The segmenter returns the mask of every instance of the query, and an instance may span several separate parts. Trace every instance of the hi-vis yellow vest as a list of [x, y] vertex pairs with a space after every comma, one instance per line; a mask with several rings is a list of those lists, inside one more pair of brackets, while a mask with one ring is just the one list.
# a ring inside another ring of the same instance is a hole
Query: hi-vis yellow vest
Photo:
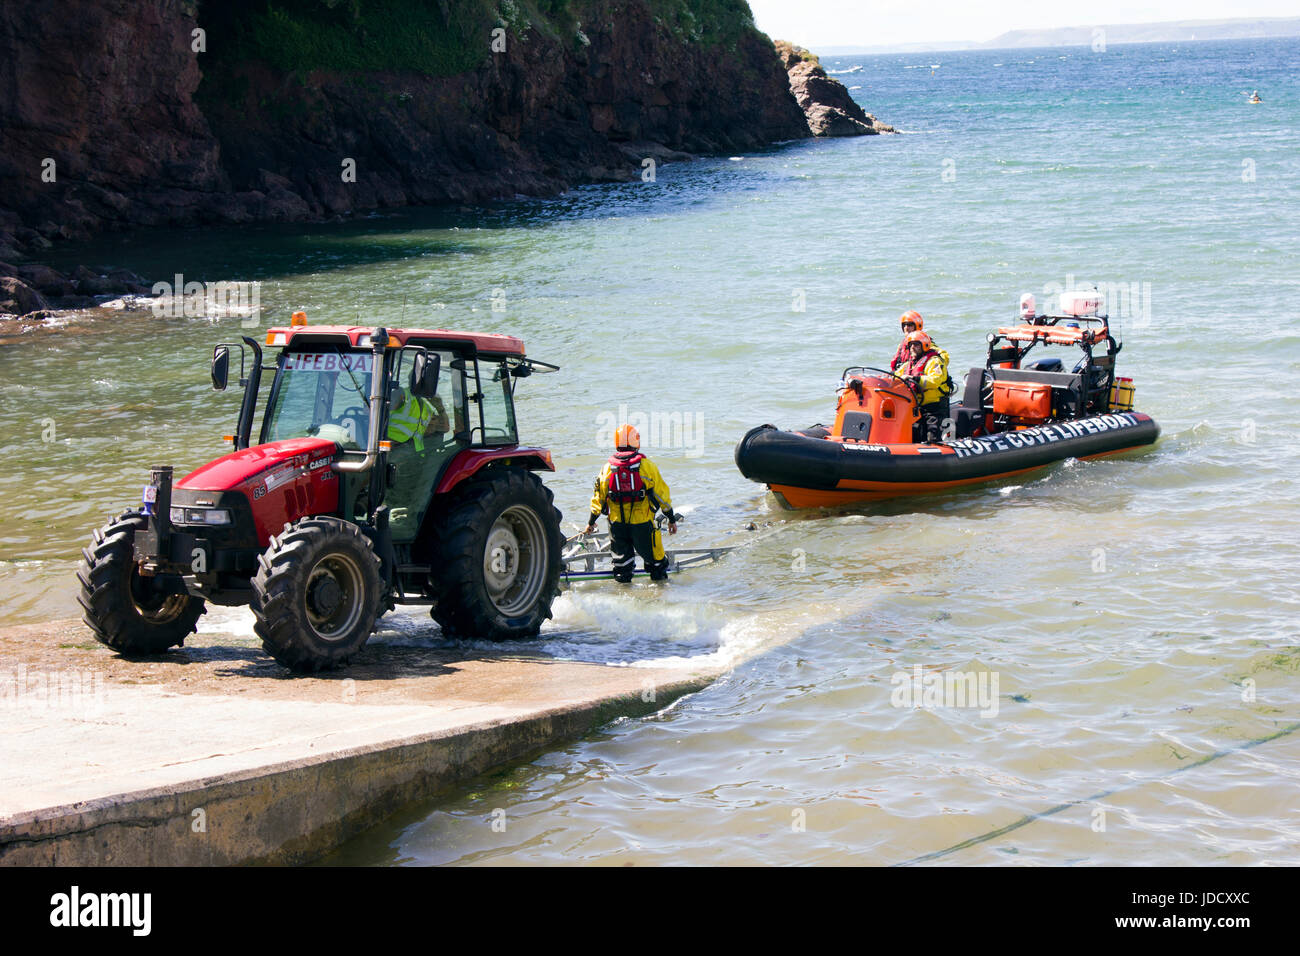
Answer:
[[424, 429], [432, 419], [435, 412], [433, 405], [428, 401], [408, 393], [402, 405], [390, 411], [387, 436], [390, 441], [401, 443], [414, 439], [414, 446], [418, 452], [424, 452]]

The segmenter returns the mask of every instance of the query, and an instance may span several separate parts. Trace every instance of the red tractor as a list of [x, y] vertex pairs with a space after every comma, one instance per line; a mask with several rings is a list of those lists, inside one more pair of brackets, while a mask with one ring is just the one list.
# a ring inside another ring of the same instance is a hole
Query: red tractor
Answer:
[[[232, 349], [239, 349], [242, 401], [232, 451], [173, 483], [171, 466], [154, 466], [140, 510], [127, 512], [94, 533], [78, 572], [84, 619], [102, 643], [127, 654], [159, 654], [192, 634], [207, 603], [251, 606], [264, 649], [294, 671], [315, 671], [343, 664], [365, 644], [379, 617], [397, 604], [432, 604], [432, 616], [448, 635], [504, 640], [536, 636], [559, 590], [563, 538], [552, 496], [535, 472], [555, 470], [549, 450], [518, 444], [513, 394], [518, 379], [558, 368], [526, 357], [522, 341], [510, 336], [437, 331], [307, 325], [299, 313], [291, 326], [270, 329], [264, 344], [280, 349], [266, 366], [261, 345], [253, 338], [214, 347], [211, 376], [215, 390], [227, 387]], [[263, 372], [274, 372], [256, 445], [251, 438]]]

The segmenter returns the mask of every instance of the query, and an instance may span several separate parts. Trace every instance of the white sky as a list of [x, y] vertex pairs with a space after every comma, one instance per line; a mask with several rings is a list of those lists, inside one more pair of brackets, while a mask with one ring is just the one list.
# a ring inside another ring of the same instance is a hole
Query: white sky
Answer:
[[771, 37], [788, 40], [816, 51], [818, 46], [861, 46], [946, 41], [986, 41], [1010, 29], [1037, 29], [1068, 26], [1139, 23], [1177, 20], [1300, 16], [1299, 0], [992, 0], [991, 4], [977, 0], [846, 0], [749, 0], [758, 27]]

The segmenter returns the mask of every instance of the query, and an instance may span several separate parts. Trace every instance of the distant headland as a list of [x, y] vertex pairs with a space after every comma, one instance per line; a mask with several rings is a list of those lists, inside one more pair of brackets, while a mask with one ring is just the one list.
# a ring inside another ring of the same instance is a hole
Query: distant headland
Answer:
[[1246, 18], [1191, 20], [1130, 24], [1100, 24], [1042, 29], [1025, 29], [1011, 30], [985, 42], [963, 41], [907, 43], [890, 45], [852, 46], [822, 45], [819, 50], [823, 56], [862, 55], [880, 53], [939, 52], [960, 50], [997, 49], [1091, 45], [1096, 41], [1098, 30], [1104, 31], [1106, 45], [1151, 42], [1179, 42], [1300, 36], [1300, 17], [1290, 18]]

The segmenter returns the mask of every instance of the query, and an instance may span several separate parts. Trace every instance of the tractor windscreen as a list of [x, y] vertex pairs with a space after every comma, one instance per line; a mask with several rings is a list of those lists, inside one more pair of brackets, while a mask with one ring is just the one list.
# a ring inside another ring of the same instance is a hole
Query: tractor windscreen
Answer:
[[309, 351], [290, 351], [282, 355], [273, 404], [269, 411], [263, 434], [264, 442], [300, 437], [317, 436], [338, 442], [343, 448], [356, 450], [364, 447], [369, 426], [368, 398], [370, 390], [370, 378], [374, 360], [371, 351], [348, 351], [336, 348], [323, 348]]

